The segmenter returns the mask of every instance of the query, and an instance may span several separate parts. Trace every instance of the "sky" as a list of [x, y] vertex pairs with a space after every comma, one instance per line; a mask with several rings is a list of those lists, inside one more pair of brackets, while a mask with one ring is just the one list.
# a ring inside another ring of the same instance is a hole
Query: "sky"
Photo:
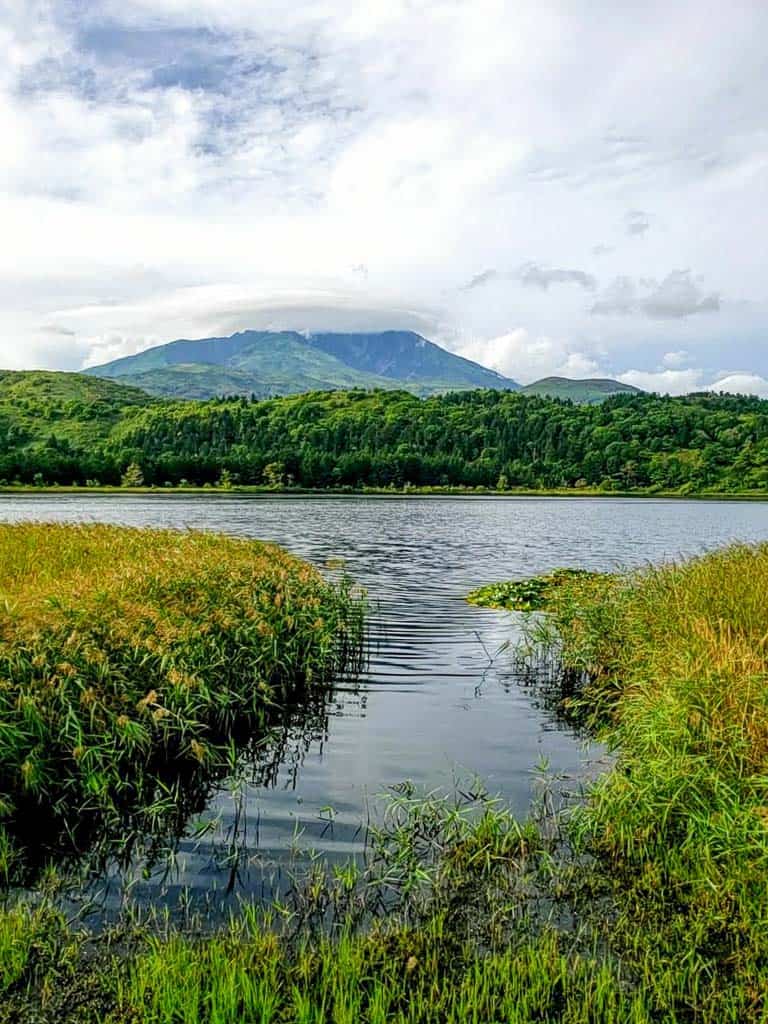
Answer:
[[768, 395], [768, 4], [765, 0], [696, 2], [445, 0], [237, 0], [0, 0], [0, 225], [0, 367], [77, 370], [180, 337], [206, 337], [243, 329], [352, 330], [409, 329], [525, 383], [546, 375], [607, 376], [670, 394], [711, 388]]

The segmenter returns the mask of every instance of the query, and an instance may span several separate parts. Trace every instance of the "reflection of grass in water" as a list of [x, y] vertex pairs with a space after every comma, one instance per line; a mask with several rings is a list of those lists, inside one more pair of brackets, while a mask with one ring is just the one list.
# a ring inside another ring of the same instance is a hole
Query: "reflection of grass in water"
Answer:
[[138, 832], [159, 836], [178, 827], [205, 800], [212, 779], [229, 770], [237, 733], [256, 747], [282, 715], [282, 706], [304, 689], [319, 687], [333, 674], [359, 666], [362, 604], [351, 599], [347, 584], [329, 585], [315, 570], [274, 547], [207, 534], [126, 529], [103, 526], [30, 525], [0, 526], [0, 572], [3, 606], [0, 628], [0, 782], [2, 864], [6, 881], [28, 880], [56, 852], [78, 853], [107, 837], [112, 850], [122, 844], [125, 855]]
[[[564, 663], [557, 645], [544, 619], [530, 617], [523, 620], [523, 640], [515, 645], [508, 639], [493, 656], [485, 647], [480, 634], [476, 634], [489, 660], [489, 668], [495, 667], [497, 656], [503, 652], [511, 654], [511, 664], [507, 681], [501, 676], [501, 685], [506, 688], [523, 686], [529, 689], [534, 706], [539, 707], [561, 725], [583, 735], [587, 734], [588, 717], [581, 702], [576, 699], [581, 692], [586, 676], [584, 669]], [[569, 600], [588, 599], [610, 585], [614, 578], [611, 574], [572, 568], [559, 568], [543, 575], [489, 584], [472, 591], [466, 599], [471, 605], [527, 613], [546, 612], [558, 606], [563, 594], [571, 595]]]

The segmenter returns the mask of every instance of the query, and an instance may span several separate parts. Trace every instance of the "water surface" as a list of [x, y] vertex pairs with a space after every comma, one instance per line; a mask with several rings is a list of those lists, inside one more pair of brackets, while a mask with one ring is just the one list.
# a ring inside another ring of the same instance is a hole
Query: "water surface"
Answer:
[[[204, 900], [213, 892], [255, 893], [296, 849], [315, 849], [335, 859], [360, 850], [372, 799], [392, 785], [408, 778], [421, 787], [451, 789], [456, 777], [479, 776], [522, 814], [530, 803], [536, 765], [546, 760], [553, 772], [576, 778], [584, 771], [584, 742], [515, 676], [510, 658], [503, 654], [488, 663], [515, 628], [515, 615], [467, 606], [463, 598], [470, 588], [496, 580], [537, 574], [562, 565], [607, 570], [696, 553], [730, 541], [768, 539], [768, 503], [612, 499], [428, 498], [254, 498], [220, 494], [208, 496], [29, 496], [0, 498], [0, 520], [90, 521], [214, 530], [277, 542], [323, 569], [343, 558], [347, 572], [367, 589], [373, 603], [370, 669], [360, 683], [340, 685], [322, 709], [293, 714], [279, 749], [272, 751], [269, 771], [262, 768], [234, 794], [226, 783], [216, 788], [201, 819], [216, 823], [203, 838], [183, 838], [172, 875], [140, 881], [138, 888], [153, 899], [172, 899], [183, 886]], [[237, 874], [221, 851], [237, 847]]]

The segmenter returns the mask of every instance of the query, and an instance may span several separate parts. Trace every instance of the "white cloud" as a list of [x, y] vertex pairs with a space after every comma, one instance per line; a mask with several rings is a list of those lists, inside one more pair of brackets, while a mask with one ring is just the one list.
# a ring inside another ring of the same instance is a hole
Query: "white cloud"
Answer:
[[641, 210], [630, 210], [625, 216], [625, 229], [627, 234], [631, 236], [642, 236], [650, 228], [650, 219], [648, 214]]
[[664, 367], [671, 369], [677, 369], [682, 368], [689, 359], [689, 353], [684, 350], [666, 352], [662, 357], [662, 363]]
[[532, 338], [524, 328], [517, 328], [497, 337], [464, 343], [457, 351], [466, 358], [472, 359], [524, 384], [552, 375], [574, 377], [585, 377], [596, 374], [598, 368], [598, 362], [585, 352], [570, 350], [567, 344], [546, 337]]
[[[565, 4], [380, 0], [356, 6], [337, 0], [249, 0], [227, 5], [217, 0], [5, 0], [0, 27], [0, 131], [14, 142], [0, 151], [0, 213], [5, 243], [0, 254], [0, 364], [72, 366], [101, 348], [114, 353], [264, 315], [265, 304], [305, 322], [321, 293], [339, 297], [338, 321], [349, 323], [352, 297], [358, 320], [379, 324], [414, 311], [442, 337], [475, 338], [475, 350], [509, 363], [512, 375], [597, 372], [597, 364], [652, 372], [665, 354], [688, 350], [692, 365], [732, 362], [768, 374], [768, 358], [752, 340], [765, 335], [768, 307], [760, 243], [768, 232], [768, 141], [761, 102], [768, 9], [760, 4], [720, 5], [702, 18], [697, 4], [614, 5], [596, 16], [593, 3]], [[485, 267], [502, 267], [493, 288], [456, 291]], [[697, 61], [677, 61], [680, 38], [689, 40]], [[589, 312], [592, 287], [601, 311], [634, 315], [595, 317]], [[720, 297], [751, 300], [749, 311]]]
[[594, 291], [597, 286], [597, 280], [593, 275], [577, 269], [556, 268], [543, 266], [531, 260], [522, 264], [517, 270], [510, 272], [501, 272], [491, 268], [473, 276], [460, 290], [469, 291], [495, 281], [515, 281], [529, 288], [536, 288], [546, 292], [552, 284], [575, 284], [587, 291]]
[[703, 369], [667, 369], [651, 372], [633, 370], [620, 374], [618, 379], [646, 391], [674, 395], [679, 395], [704, 391], [754, 395], [768, 398], [768, 378], [746, 372], [737, 372], [717, 376], [713, 382], [706, 382], [707, 375]]
[[678, 319], [700, 313], [711, 313], [720, 311], [720, 299], [717, 293], [705, 293], [689, 270], [675, 270], [666, 275], [660, 282], [652, 278], [636, 281], [627, 276], [617, 277], [603, 292], [590, 309], [594, 315], [643, 315], [657, 320]]
[[723, 391], [738, 394], [756, 395], [763, 398], [768, 398], [768, 379], [758, 375], [746, 373], [734, 373], [718, 379], [706, 389], [715, 392]]
[[692, 369], [680, 370], [668, 369], [660, 371], [649, 372], [636, 370], [630, 370], [620, 374], [618, 378], [621, 382], [632, 385], [646, 391], [674, 395], [681, 395], [705, 389], [702, 383], [703, 371], [699, 369]]

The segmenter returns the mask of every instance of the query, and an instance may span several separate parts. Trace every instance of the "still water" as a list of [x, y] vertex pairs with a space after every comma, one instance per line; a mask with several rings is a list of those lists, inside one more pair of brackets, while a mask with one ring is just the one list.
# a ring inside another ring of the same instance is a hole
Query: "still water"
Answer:
[[[326, 571], [342, 558], [347, 572], [367, 590], [372, 604], [369, 670], [359, 682], [341, 684], [320, 708], [294, 713], [268, 761], [235, 788], [225, 782], [213, 791], [204, 812], [190, 822], [171, 873], [140, 880], [137, 889], [153, 900], [173, 900], [182, 888], [201, 899], [213, 893], [257, 893], [299, 851], [315, 850], [335, 860], [360, 850], [368, 815], [377, 814], [377, 797], [388, 787], [407, 779], [426, 789], [453, 789], [456, 778], [479, 777], [521, 814], [530, 803], [537, 765], [546, 762], [551, 772], [577, 780], [596, 756], [534, 692], [519, 683], [509, 654], [494, 655], [517, 628], [514, 615], [471, 607], [462, 599], [471, 588], [496, 580], [533, 575], [564, 565], [605, 571], [692, 554], [732, 541], [768, 539], [768, 503], [710, 502], [617, 499], [419, 498], [254, 498], [233, 496], [60, 496], [0, 497], [0, 520], [90, 521], [213, 530], [276, 542]], [[208, 832], [192, 834], [208, 821]]]

